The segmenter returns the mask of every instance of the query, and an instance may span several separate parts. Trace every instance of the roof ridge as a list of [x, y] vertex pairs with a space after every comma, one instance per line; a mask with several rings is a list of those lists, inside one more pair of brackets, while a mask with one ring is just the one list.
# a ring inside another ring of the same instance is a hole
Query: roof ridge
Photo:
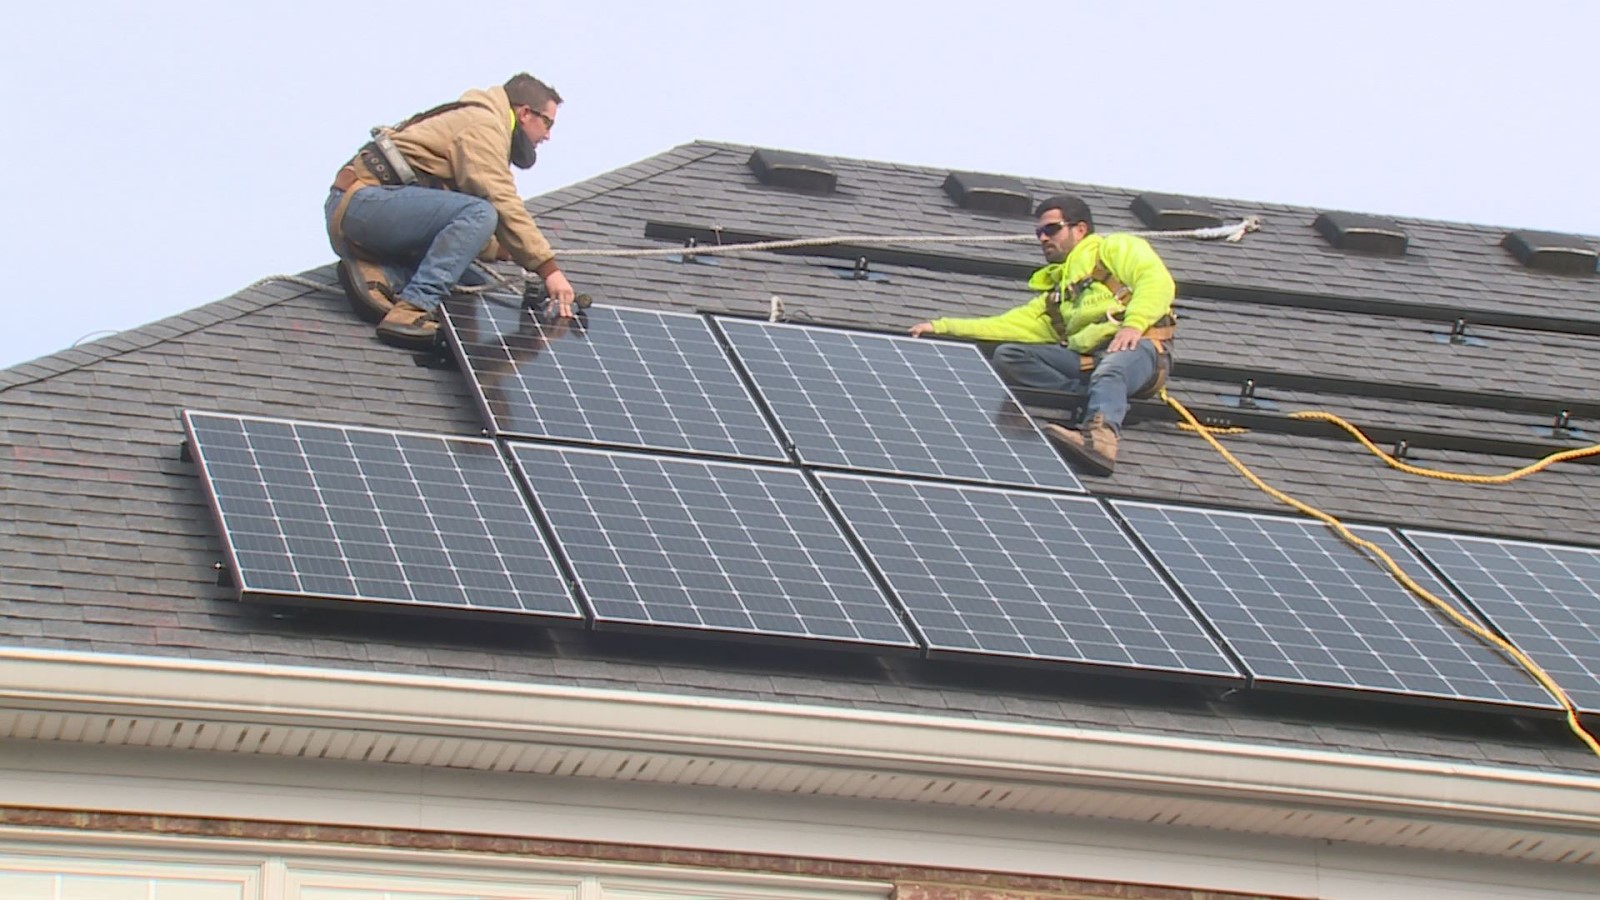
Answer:
[[704, 141], [679, 146], [637, 162], [588, 178], [576, 183], [531, 198], [528, 204], [536, 214], [548, 214], [693, 164], [725, 151], [727, 147], [708, 146]]
[[272, 275], [260, 279], [224, 298], [96, 340], [82, 347], [72, 346], [5, 369], [0, 369], [0, 393], [19, 387], [33, 384], [129, 353], [140, 351], [174, 338], [192, 334], [215, 325], [235, 320], [273, 306], [314, 293], [318, 290], [301, 284], [296, 291], [280, 294], [270, 289], [275, 281], [296, 284], [295, 280], [320, 275], [328, 279], [326, 287], [338, 290], [331, 263], [296, 275]]
[[[310, 287], [276, 297], [262, 289], [274, 282], [316, 275], [326, 277], [326, 288], [339, 291], [332, 263], [294, 275], [268, 275], [221, 299], [92, 341], [83, 347], [72, 346], [0, 370], [0, 393], [61, 375], [218, 324], [230, 321], [314, 292]], [[529, 199], [529, 205], [542, 213], [555, 211], [708, 158], [729, 148], [696, 141]], [[535, 202], [555, 200], [553, 205]]]

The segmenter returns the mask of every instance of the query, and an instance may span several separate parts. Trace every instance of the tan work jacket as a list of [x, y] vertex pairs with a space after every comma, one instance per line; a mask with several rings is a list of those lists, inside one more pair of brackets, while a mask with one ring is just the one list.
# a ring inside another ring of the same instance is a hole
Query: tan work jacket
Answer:
[[445, 181], [451, 189], [487, 199], [498, 213], [496, 239], [518, 265], [545, 274], [553, 269], [554, 250], [538, 228], [519, 196], [509, 162], [514, 119], [504, 87], [497, 86], [484, 90], [470, 90], [460, 98], [466, 106], [432, 116], [393, 134], [394, 143], [415, 170]]

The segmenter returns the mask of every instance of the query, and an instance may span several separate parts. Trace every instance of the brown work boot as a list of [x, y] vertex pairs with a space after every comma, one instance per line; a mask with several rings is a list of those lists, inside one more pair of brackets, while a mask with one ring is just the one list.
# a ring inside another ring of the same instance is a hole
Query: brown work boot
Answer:
[[396, 300], [390, 310], [377, 326], [377, 334], [380, 340], [392, 345], [412, 349], [428, 349], [434, 344], [438, 329], [438, 322], [433, 312], [423, 310], [403, 300]]
[[1049, 436], [1057, 441], [1069, 458], [1091, 474], [1106, 476], [1112, 473], [1117, 453], [1118, 436], [1099, 413], [1074, 430], [1054, 423], [1046, 424], [1043, 429]]
[[361, 320], [373, 323], [381, 322], [395, 305], [395, 295], [387, 275], [380, 264], [353, 256], [341, 256], [338, 268], [338, 277], [352, 309]]

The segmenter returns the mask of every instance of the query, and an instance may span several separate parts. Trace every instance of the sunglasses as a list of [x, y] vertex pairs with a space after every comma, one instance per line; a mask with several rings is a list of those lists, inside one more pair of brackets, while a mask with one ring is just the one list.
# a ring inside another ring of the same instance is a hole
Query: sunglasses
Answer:
[[1078, 223], [1072, 222], [1059, 221], [1044, 224], [1035, 228], [1035, 232], [1036, 236], [1042, 238], [1053, 237], [1065, 228], [1067, 228]]

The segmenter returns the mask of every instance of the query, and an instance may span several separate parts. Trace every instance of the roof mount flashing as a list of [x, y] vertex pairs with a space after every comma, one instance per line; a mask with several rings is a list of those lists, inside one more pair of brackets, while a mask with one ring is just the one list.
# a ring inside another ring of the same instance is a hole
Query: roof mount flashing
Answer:
[[754, 151], [746, 163], [761, 182], [772, 186], [819, 194], [834, 193], [837, 187], [837, 175], [821, 157], [794, 152], [762, 148]]
[[1007, 217], [1028, 218], [1032, 216], [1033, 199], [1031, 193], [1021, 181], [1011, 177], [969, 172], [951, 172], [944, 181], [943, 188], [955, 203], [962, 208], [978, 212], [984, 212]]
[[1342, 250], [1355, 251], [1385, 256], [1403, 256], [1407, 251], [1409, 240], [1407, 233], [1393, 220], [1375, 216], [1343, 212], [1322, 212], [1315, 218], [1314, 227], [1332, 246]]
[[1216, 227], [1224, 224], [1223, 218], [1209, 202], [1204, 199], [1156, 193], [1142, 193], [1135, 197], [1129, 208], [1152, 230], [1169, 231]]
[[1528, 268], [1557, 274], [1578, 275], [1593, 275], [1600, 263], [1600, 254], [1581, 237], [1565, 234], [1524, 230], [1506, 233], [1500, 244]]

